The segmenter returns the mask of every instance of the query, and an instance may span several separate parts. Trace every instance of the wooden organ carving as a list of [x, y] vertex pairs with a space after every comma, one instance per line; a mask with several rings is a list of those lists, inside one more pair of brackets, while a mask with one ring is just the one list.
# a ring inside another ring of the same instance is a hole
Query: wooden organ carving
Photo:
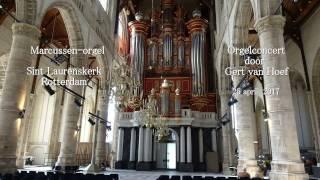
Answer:
[[[185, 22], [186, 12], [182, 6], [177, 6], [175, 0], [161, 0], [162, 14], [157, 11], [152, 11], [151, 15], [151, 19], [147, 24], [147, 21], [140, 19], [129, 23], [131, 35], [130, 52], [130, 59], [132, 67], [132, 71], [136, 71], [134, 78], [140, 81], [143, 75], [143, 92], [145, 97], [150, 94], [151, 90], [154, 88], [156, 92], [159, 106], [164, 106], [160, 97], [169, 97], [167, 105], [169, 109], [163, 108], [166, 116], [179, 116], [177, 108], [190, 108], [193, 110], [205, 112], [216, 112], [216, 106], [215, 93], [208, 94], [207, 85], [207, 77], [206, 66], [208, 58], [207, 55], [207, 47], [206, 32], [208, 25], [207, 20], [203, 19], [199, 10], [193, 10], [192, 17], [189, 21]], [[161, 88], [165, 79], [169, 82], [170, 87], [165, 89], [165, 91]], [[167, 92], [168, 90], [169, 94], [164, 96], [162, 92]], [[143, 72], [141, 72], [141, 63], [143, 63]], [[141, 34], [141, 38], [137, 38], [137, 34]]]

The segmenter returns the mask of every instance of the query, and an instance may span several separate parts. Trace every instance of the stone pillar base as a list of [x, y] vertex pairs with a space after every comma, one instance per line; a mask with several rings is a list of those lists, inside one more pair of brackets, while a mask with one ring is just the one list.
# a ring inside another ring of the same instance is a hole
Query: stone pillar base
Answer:
[[151, 162], [138, 162], [136, 166], [136, 170], [139, 171], [152, 171], [153, 167], [152, 169], [153, 166], [153, 163]]
[[222, 167], [222, 171], [224, 175], [233, 175], [233, 172], [230, 168], [229, 164], [223, 164]]
[[309, 180], [309, 178], [308, 174], [300, 174], [290, 173], [274, 172], [271, 171], [269, 175], [270, 179], [275, 180]]
[[50, 158], [46, 158], [44, 163], [46, 167], [47, 166], [50, 166], [51, 167], [55, 166], [56, 158], [52, 157], [48, 157]]
[[304, 165], [303, 163], [291, 162], [276, 162], [272, 161], [271, 164], [272, 169], [269, 175], [270, 179], [275, 180], [308, 180], [309, 178], [308, 174], [306, 174], [304, 169]]
[[257, 164], [257, 161], [255, 160], [238, 160], [238, 164], [237, 171], [238, 169], [237, 173], [240, 174], [238, 173], [243, 173], [245, 168], [246, 170], [246, 172], [251, 175], [249, 177], [254, 178], [258, 177], [263, 178], [263, 173], [260, 169]]
[[128, 169], [130, 169], [135, 170], [136, 168], [136, 161], [131, 161], [129, 162], [128, 163]]
[[178, 167], [179, 171], [184, 172], [193, 172], [194, 170], [193, 164], [191, 163], [179, 163], [179, 169]]
[[0, 173], [1, 174], [15, 174], [17, 172], [17, 168], [15, 167], [0, 167], [1, 168]]
[[19, 169], [23, 169], [25, 164], [25, 160], [22, 158], [17, 158], [16, 163], [17, 168]]

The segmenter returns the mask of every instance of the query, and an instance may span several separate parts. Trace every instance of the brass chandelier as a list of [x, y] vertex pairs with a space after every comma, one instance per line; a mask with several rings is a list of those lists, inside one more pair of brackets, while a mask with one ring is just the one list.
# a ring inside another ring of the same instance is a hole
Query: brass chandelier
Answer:
[[170, 131], [168, 127], [168, 118], [163, 116], [160, 112], [159, 109], [156, 97], [155, 89], [151, 89], [151, 93], [148, 97], [148, 100], [144, 100], [142, 104], [142, 107], [140, 111], [141, 113], [140, 124], [145, 127], [150, 128], [153, 130], [153, 134], [157, 137], [157, 141], [161, 141], [166, 137], [170, 135]]

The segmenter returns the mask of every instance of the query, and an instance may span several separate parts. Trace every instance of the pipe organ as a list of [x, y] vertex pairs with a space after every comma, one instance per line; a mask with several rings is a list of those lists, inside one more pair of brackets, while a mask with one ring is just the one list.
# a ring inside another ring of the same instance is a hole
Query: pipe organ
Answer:
[[[207, 76], [207, 49], [206, 30], [208, 26], [207, 20], [203, 19], [199, 10], [193, 11], [191, 19], [186, 22], [187, 11], [180, 5], [176, 5], [175, 0], [161, 0], [161, 11], [152, 10], [150, 21], [144, 20], [139, 12], [136, 16], [136, 20], [129, 23], [129, 29], [131, 34], [130, 47], [130, 56], [132, 71], [132, 77], [135, 83], [134, 96], [139, 96], [142, 89], [144, 96], [147, 96], [154, 87], [158, 97], [158, 105], [161, 112], [168, 116], [179, 116], [176, 107], [183, 108], [188, 108], [199, 111], [215, 111], [215, 98], [213, 94], [208, 94]], [[169, 81], [168, 94], [163, 94], [161, 86], [165, 78]], [[179, 96], [181, 100], [176, 103], [175, 92], [176, 88], [181, 92]], [[143, 84], [143, 90], [141, 86], [136, 86]]]
[[208, 25], [208, 24], [205, 20], [201, 18], [201, 12], [197, 10], [196, 9], [193, 13], [193, 18], [187, 23], [187, 27], [191, 36], [191, 64], [193, 80], [192, 93], [193, 96], [205, 96], [207, 92], [206, 85], [206, 80], [205, 63], [206, 33], [206, 29]]
[[[159, 0], [161, 9], [152, 9], [150, 21], [143, 19], [142, 14], [138, 13], [135, 20], [129, 23], [130, 37], [130, 55], [129, 62], [131, 66], [131, 75], [134, 82], [134, 97], [129, 108], [122, 112], [118, 122], [119, 128], [125, 138], [118, 138], [118, 143], [123, 144], [122, 148], [118, 153], [122, 154], [122, 159], [114, 164], [116, 169], [132, 169], [141, 170], [164, 169], [164, 162], [167, 157], [167, 151], [163, 150], [161, 144], [168, 142], [174, 142], [176, 147], [176, 169], [183, 172], [200, 171], [205, 171], [207, 161], [204, 155], [208, 152], [213, 152], [211, 148], [204, 147], [203, 143], [215, 142], [216, 137], [210, 134], [218, 126], [215, 120], [216, 104], [215, 94], [209, 88], [207, 78], [208, 66], [207, 39], [206, 39], [208, 23], [201, 15], [200, 11], [187, 12], [181, 5], [177, 5], [175, 0]], [[146, 114], [151, 109], [157, 113]], [[130, 141], [130, 151], [126, 146]], [[142, 99], [139, 96], [143, 90], [143, 95]], [[141, 101], [143, 109], [140, 109]], [[169, 131], [169, 135], [164, 132]], [[212, 147], [217, 145], [213, 143]]]
[[131, 37], [130, 42], [130, 46], [131, 68], [131, 75], [133, 79], [134, 83], [133, 95], [135, 96], [139, 96], [141, 92], [142, 88], [143, 77], [145, 58], [145, 43], [146, 37], [148, 33], [149, 26], [147, 22], [143, 20], [143, 16], [141, 13], [137, 13], [136, 16], [136, 21], [130, 22], [129, 25], [129, 29]]

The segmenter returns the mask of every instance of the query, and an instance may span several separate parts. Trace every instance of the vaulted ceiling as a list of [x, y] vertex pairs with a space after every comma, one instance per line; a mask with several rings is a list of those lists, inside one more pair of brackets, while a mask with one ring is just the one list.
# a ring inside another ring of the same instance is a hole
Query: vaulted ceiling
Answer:
[[57, 47], [62, 48], [69, 47], [68, 35], [67, 33], [63, 19], [58, 9], [52, 9], [48, 11], [43, 20], [41, 25], [41, 29], [43, 36], [46, 40], [48, 43], [52, 43], [53, 44]]
[[[14, 13], [15, 11], [15, 1], [13, 0], [0, 0], [0, 4], [7, 12]], [[5, 19], [8, 15], [7, 13], [0, 9], [0, 25], [2, 24]]]
[[[137, 11], [141, 11], [148, 17], [150, 16], [152, 9], [152, 3], [155, 10], [160, 10], [161, 6], [161, 0], [121, 0], [120, 3], [120, 7], [122, 7], [127, 6], [131, 12], [131, 15], [135, 14]], [[201, 9], [203, 15], [207, 20], [209, 17], [209, 9], [212, 8], [210, 1], [211, 0], [175, 0], [177, 5], [182, 5], [185, 9], [187, 12], [187, 16], [191, 16], [192, 11], [196, 9]]]
[[296, 23], [300, 25], [310, 16], [317, 7], [319, 7], [320, 1], [320, 0], [284, 0], [282, 4], [283, 10], [284, 13], [287, 18], [287, 21], [292, 21], [290, 22]]
[[[285, 33], [286, 37], [290, 37], [295, 39], [299, 36], [300, 28], [303, 24], [314, 12], [320, 5], [320, 0], [283, 0], [282, 5], [282, 10], [283, 14], [286, 18]], [[259, 46], [257, 33], [254, 29], [253, 27], [254, 23], [254, 19], [252, 18], [251, 20], [249, 32], [249, 45], [255, 45], [256, 47]]]

